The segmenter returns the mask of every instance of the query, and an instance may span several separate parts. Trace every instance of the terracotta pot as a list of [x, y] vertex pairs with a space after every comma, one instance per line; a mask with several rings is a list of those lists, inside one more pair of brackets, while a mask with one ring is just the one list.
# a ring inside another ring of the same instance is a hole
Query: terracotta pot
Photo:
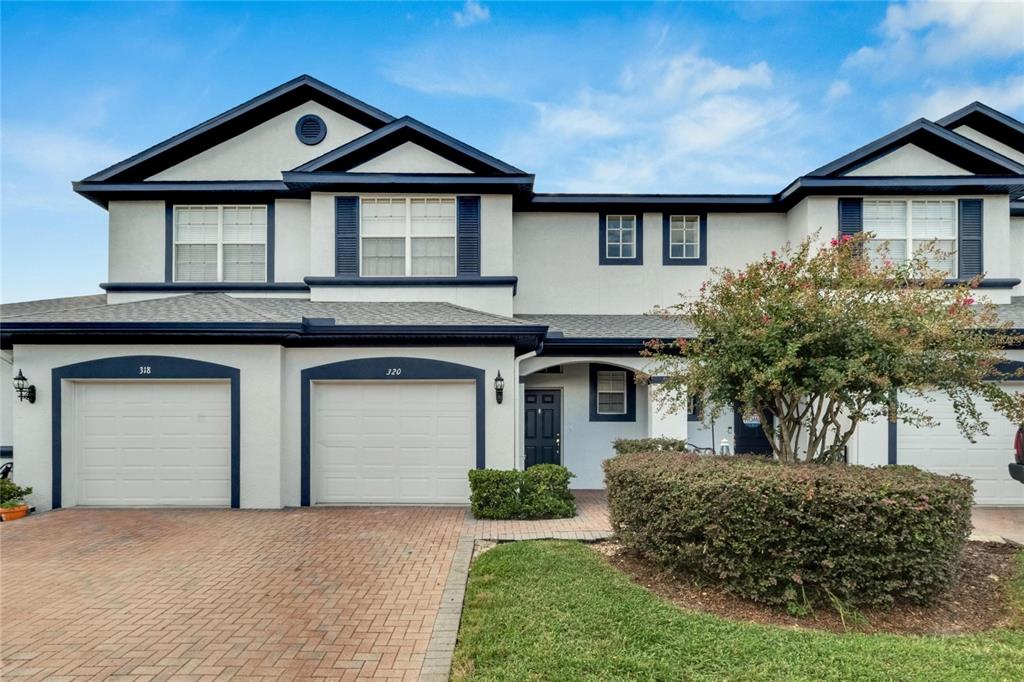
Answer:
[[0, 508], [0, 518], [5, 522], [19, 519], [27, 515], [29, 508], [28, 504], [22, 504], [17, 506], [5, 508]]

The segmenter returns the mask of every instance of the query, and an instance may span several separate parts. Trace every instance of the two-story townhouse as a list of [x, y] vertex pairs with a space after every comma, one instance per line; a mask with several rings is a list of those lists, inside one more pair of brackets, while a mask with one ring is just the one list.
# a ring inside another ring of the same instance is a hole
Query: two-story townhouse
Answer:
[[[650, 314], [653, 308], [693, 295], [715, 266], [739, 266], [788, 242], [870, 230], [896, 254], [910, 254], [921, 240], [940, 239], [958, 255], [944, 266], [953, 280], [985, 272], [983, 290], [1018, 327], [1024, 328], [1024, 303], [1015, 302], [1024, 269], [1024, 168], [1024, 124], [977, 103], [937, 121], [918, 120], [766, 195], [620, 195], [535, 193], [533, 176], [409, 117], [395, 117], [304, 75], [77, 183], [74, 190], [109, 212], [109, 274], [103, 294], [2, 306], [2, 443], [16, 455], [17, 479], [35, 489], [30, 501], [40, 509], [77, 505], [214, 505], [250, 507], [378, 503], [466, 503], [470, 467], [512, 468], [557, 461], [571, 468], [581, 489], [602, 486], [601, 464], [614, 438], [671, 434], [704, 446], [751, 452], [767, 448], [755, 417], [736, 413], [707, 424], [699, 413], [670, 414], [656, 402], [657, 387], [634, 383], [644, 341], [684, 337], [694, 330]], [[1021, 488], [1005, 476], [1014, 426], [996, 417], [989, 437], [972, 445], [961, 439], [940, 402], [941, 428], [920, 431], [882, 423], [864, 426], [849, 450], [849, 461], [866, 464], [907, 463], [975, 476], [980, 504], [1024, 504]], [[20, 396], [10, 386], [15, 374], [25, 378]]]

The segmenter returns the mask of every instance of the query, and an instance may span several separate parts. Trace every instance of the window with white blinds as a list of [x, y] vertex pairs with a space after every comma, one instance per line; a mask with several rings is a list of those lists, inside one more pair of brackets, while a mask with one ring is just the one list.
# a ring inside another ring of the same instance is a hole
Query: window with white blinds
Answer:
[[201, 206], [174, 206], [174, 282], [261, 282], [267, 279], [266, 249], [267, 235], [267, 206]]
[[868, 256], [878, 265], [886, 258], [895, 263], [902, 263], [920, 253], [924, 244], [934, 244], [933, 252], [928, 254], [929, 267], [948, 273], [950, 277], [956, 276], [957, 217], [956, 202], [947, 200], [867, 200], [863, 201], [863, 229], [876, 235], [868, 244]]
[[360, 230], [361, 275], [367, 277], [406, 276], [429, 277], [447, 277], [456, 275], [456, 204], [454, 198], [431, 197], [398, 198], [394, 197], [365, 197], [360, 200], [361, 211]]
[[626, 414], [627, 410], [626, 381], [626, 371], [598, 371], [597, 376], [597, 414]]

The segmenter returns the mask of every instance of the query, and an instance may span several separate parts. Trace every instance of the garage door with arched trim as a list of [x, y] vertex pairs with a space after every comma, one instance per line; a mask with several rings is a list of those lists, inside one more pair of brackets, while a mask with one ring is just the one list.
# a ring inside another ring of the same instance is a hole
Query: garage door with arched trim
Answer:
[[325, 504], [465, 504], [469, 498], [468, 471], [476, 465], [476, 384], [471, 381], [327, 381], [314, 383], [312, 393], [313, 503]]

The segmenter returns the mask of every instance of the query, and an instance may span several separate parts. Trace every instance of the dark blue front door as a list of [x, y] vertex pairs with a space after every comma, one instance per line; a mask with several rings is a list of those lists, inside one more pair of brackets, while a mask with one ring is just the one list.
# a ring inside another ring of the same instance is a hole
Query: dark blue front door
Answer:
[[735, 454], [772, 454], [772, 447], [761, 426], [761, 418], [772, 418], [771, 414], [759, 415], [755, 412], [744, 413], [738, 405], [734, 411]]
[[560, 464], [561, 436], [560, 432], [561, 426], [561, 391], [547, 389], [543, 390], [525, 390], [525, 429], [525, 467], [545, 463]]

